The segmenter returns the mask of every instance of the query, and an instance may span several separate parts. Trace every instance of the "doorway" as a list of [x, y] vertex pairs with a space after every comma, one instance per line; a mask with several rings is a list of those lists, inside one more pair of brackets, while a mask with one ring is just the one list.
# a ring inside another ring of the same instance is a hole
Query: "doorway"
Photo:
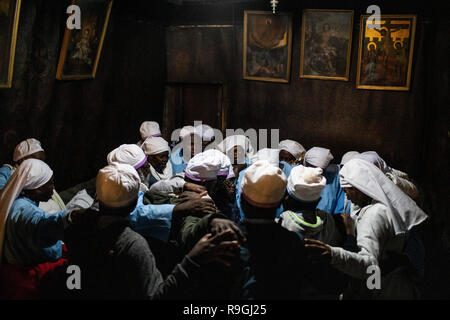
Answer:
[[194, 121], [200, 121], [224, 132], [226, 127], [226, 119], [227, 101], [226, 86], [220, 83], [168, 83], [165, 88], [165, 97], [163, 119], [163, 136], [170, 142], [172, 131], [187, 125], [194, 125]]

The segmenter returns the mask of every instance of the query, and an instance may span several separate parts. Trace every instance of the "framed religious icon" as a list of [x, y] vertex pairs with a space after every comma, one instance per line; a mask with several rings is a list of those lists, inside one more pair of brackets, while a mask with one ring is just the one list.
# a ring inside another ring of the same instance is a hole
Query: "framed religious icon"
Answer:
[[71, 30], [66, 28], [64, 35], [57, 71], [56, 79], [61, 80], [94, 79], [95, 77], [108, 24], [113, 1], [111, 0], [72, 0], [72, 4], [80, 7], [81, 15], [81, 29], [75, 29]]
[[306, 78], [349, 81], [350, 60], [352, 44], [353, 20], [354, 12], [351, 10], [331, 10], [307, 9], [303, 11], [302, 24], [302, 34], [300, 60], [300, 78]]
[[288, 13], [276, 13], [261, 11], [244, 11], [243, 68], [243, 78], [249, 80], [254, 80], [289, 83], [290, 78], [292, 39], [292, 15]]
[[368, 22], [369, 15], [361, 15], [361, 21], [358, 59], [357, 82], [357, 89], [364, 89], [387, 90], [397, 90], [406, 91], [410, 89], [410, 85], [413, 55], [416, 24], [416, 15], [381, 15], [379, 25], [374, 25], [375, 21]]
[[15, 52], [17, 37], [19, 18], [20, 14], [21, 0], [0, 0], [0, 88], [11, 88], [13, 75]]

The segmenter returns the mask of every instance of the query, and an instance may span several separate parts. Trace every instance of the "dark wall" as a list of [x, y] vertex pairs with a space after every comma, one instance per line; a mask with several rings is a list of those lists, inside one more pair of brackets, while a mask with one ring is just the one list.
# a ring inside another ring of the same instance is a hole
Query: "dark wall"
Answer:
[[[420, 166], [417, 142], [423, 137], [426, 96], [426, 88], [428, 84], [428, 57], [434, 52], [428, 45], [436, 36], [432, 8], [413, 7], [410, 3], [402, 8], [397, 6], [380, 4], [383, 13], [418, 13], [411, 88], [409, 92], [358, 90], [355, 84], [357, 65], [359, 26], [359, 16], [368, 7], [358, 2], [343, 1], [338, 3], [322, 1], [320, 7], [312, 1], [283, 1], [280, 9], [294, 13], [291, 77], [289, 84], [242, 80], [243, 15], [245, 9], [269, 10], [268, 1], [248, 1], [248, 4], [219, 3], [204, 4], [200, 6], [190, 5], [175, 7], [175, 13], [167, 32], [167, 46], [168, 80], [182, 82], [222, 82], [230, 87], [231, 100], [228, 118], [228, 128], [281, 128], [280, 138], [296, 138], [307, 148], [314, 146], [331, 147], [337, 161], [348, 150], [377, 150], [394, 167], [402, 168], [415, 176]], [[349, 82], [299, 79], [301, 24], [301, 10], [305, 8], [334, 8], [355, 10], [355, 18]], [[207, 27], [191, 27], [194, 25], [215, 25]]]
[[[448, 214], [449, 195], [448, 163], [449, 93], [449, 44], [450, 24], [448, 16], [449, 9], [439, 8], [435, 2], [386, 1], [295, 1], [281, 0], [279, 11], [293, 12], [293, 42], [291, 76], [289, 84], [242, 80], [243, 57], [243, 22], [244, 10], [270, 10], [269, 1], [239, 1], [223, 2], [205, 1], [200, 5], [188, 4], [173, 7], [169, 28], [167, 28], [167, 75], [169, 81], [182, 82], [222, 82], [229, 90], [228, 128], [267, 128], [280, 129], [280, 139], [291, 138], [300, 141], [305, 147], [322, 146], [330, 148], [337, 162], [349, 150], [375, 150], [393, 167], [407, 172], [422, 186], [425, 197], [424, 208], [431, 218], [424, 235], [427, 249], [427, 274], [423, 284], [426, 298], [448, 297], [450, 258], [450, 218]], [[384, 14], [418, 14], [413, 62], [411, 88], [408, 92], [367, 90], [356, 90], [356, 79], [360, 16], [370, 4], [378, 4]], [[301, 24], [301, 11], [308, 8], [314, 9], [355, 9], [350, 78], [349, 82], [299, 79]]]
[[0, 89], [0, 163], [10, 163], [15, 145], [24, 139], [31, 137], [38, 137], [47, 153], [48, 162], [54, 170], [57, 189], [60, 190], [95, 176], [99, 168], [105, 165], [107, 153], [121, 143], [135, 143], [139, 137], [138, 129], [142, 120], [155, 120], [161, 122], [164, 87], [166, 77], [165, 58], [165, 35], [164, 28], [158, 20], [145, 14], [139, 7], [130, 7], [125, 1], [115, 0], [95, 80], [60, 81], [54, 80], [67, 17], [66, 10], [69, 2], [58, 0], [23, 0], [20, 18], [12, 89]]

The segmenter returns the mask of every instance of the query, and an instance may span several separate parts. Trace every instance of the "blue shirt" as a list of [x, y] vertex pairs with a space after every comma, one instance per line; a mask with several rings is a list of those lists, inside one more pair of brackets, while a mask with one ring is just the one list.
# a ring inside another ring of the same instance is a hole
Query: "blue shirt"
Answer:
[[6, 224], [4, 248], [4, 256], [7, 262], [13, 264], [35, 265], [46, 262], [54, 262], [61, 258], [62, 252], [62, 245], [61, 240], [64, 234], [63, 217], [67, 214], [66, 210], [58, 212], [54, 214], [49, 214], [38, 207], [38, 203], [31, 200], [25, 197], [20, 197], [13, 202]]
[[280, 161], [280, 167], [285, 174], [287, 179], [289, 177], [291, 170], [297, 165], [292, 165], [284, 161]]
[[8, 166], [4, 166], [0, 168], [0, 190], [2, 190], [5, 186], [7, 182], [11, 176], [12, 174], [11, 170]]
[[184, 161], [183, 156], [183, 149], [181, 148], [171, 153], [169, 160], [171, 163], [172, 167], [173, 175], [183, 172], [186, 166], [187, 166], [187, 162]]
[[153, 204], [144, 205], [143, 200], [144, 192], [139, 192], [138, 200], [136, 208], [130, 214], [128, 218], [132, 229], [143, 236], [146, 237], [150, 236], [161, 240], [165, 242], [168, 242], [171, 226], [173, 208], [176, 206], [172, 204], [151, 205]]
[[323, 176], [327, 179], [326, 185], [321, 194], [321, 199], [317, 205], [317, 209], [324, 211], [331, 214], [338, 214], [344, 212], [345, 194], [343, 190], [340, 185], [340, 181], [339, 176], [340, 166], [335, 164], [330, 164], [323, 172]]

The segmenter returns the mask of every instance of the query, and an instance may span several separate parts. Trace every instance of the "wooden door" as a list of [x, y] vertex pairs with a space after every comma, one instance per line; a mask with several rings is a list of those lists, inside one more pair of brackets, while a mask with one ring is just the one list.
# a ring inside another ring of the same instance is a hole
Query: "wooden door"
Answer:
[[166, 85], [165, 92], [165, 101], [163, 119], [163, 134], [166, 139], [170, 140], [171, 134], [176, 128], [180, 128], [186, 125], [194, 125], [194, 121], [202, 121], [202, 123], [207, 124], [224, 132], [226, 124], [225, 110], [226, 98], [224, 87], [222, 84], [205, 84], [183, 83], [171, 83]]

